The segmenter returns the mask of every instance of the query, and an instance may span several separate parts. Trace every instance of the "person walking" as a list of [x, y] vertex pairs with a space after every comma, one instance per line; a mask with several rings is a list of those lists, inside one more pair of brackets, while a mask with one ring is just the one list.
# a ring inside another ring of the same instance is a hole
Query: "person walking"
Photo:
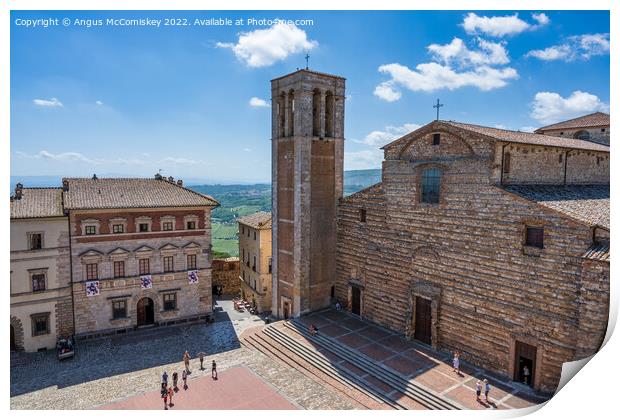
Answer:
[[200, 352], [198, 355], [200, 363], [200, 370], [203, 371], [204, 371], [203, 362], [204, 362], [204, 358], [206, 354], [204, 352]]
[[184, 389], [187, 390], [187, 370], [183, 370], [182, 375], [182, 377], [184, 385]]
[[168, 380], [168, 375], [166, 371], [165, 370], [162, 376], [162, 382], [167, 388]]
[[459, 376], [460, 374], [460, 365], [459, 352], [457, 351], [456, 350], [453, 354], [453, 372], [456, 372]]
[[213, 360], [212, 363], [212, 379], [217, 380], [218, 378], [217, 370], [217, 366], [215, 360]]
[[185, 368], [189, 375], [190, 372], [191, 373], [189, 368], [190, 362], [190, 356], [188, 351], [186, 350], [183, 356], [183, 360], [185, 365]]
[[169, 407], [173, 407], [174, 406], [173, 402], [173, 398], [174, 392], [173, 387], [169, 387], [167, 391], [168, 392], [169, 402]]
[[485, 391], [485, 400], [488, 404], [489, 402], [489, 395], [491, 387], [487, 379], [485, 377], [484, 381]]
[[177, 387], [178, 381], [178, 374], [175, 370], [172, 375], [173, 385], [174, 390], [177, 391], [178, 389], [178, 385]]
[[165, 383], [162, 383], [161, 386], [161, 396], [164, 402], [164, 409], [167, 410], [168, 408], [167, 400], [168, 396], [168, 391]]
[[482, 385], [480, 381], [481, 380], [477, 380], [475, 390], [476, 388], [476, 401], [480, 402], [480, 398], [482, 387]]

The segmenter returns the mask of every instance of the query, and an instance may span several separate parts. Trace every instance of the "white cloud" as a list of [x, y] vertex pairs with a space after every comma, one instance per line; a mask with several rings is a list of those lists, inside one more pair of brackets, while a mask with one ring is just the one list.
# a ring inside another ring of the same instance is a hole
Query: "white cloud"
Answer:
[[532, 16], [533, 19], [538, 22], [539, 25], [544, 26], [542, 25], [547, 25], [550, 21], [549, 17], [544, 13], [533, 13]]
[[95, 105], [102, 106], [103, 104], [103, 102], [99, 100], [98, 99], [95, 103], [97, 104]]
[[165, 158], [160, 160], [159, 163], [164, 164], [169, 164], [173, 166], [191, 166], [200, 163], [200, 161], [184, 158], [171, 157], [167, 157]]
[[269, 103], [268, 103], [264, 100], [256, 97], [252, 97], [249, 101], [249, 105], [253, 107], [270, 107]]
[[371, 150], [364, 150], [353, 152], [345, 152], [344, 157], [344, 166], [346, 170], [369, 169], [380, 168], [383, 157], [383, 151], [379, 149], [375, 149]]
[[464, 19], [463, 23], [461, 24], [468, 34], [474, 34], [483, 33], [491, 36], [500, 37], [508, 35], [514, 35], [522, 32], [530, 28], [530, 24], [519, 18], [517, 13], [509, 16], [494, 16], [496, 17], [478, 16], [476, 13], [470, 12]]
[[[177, 166], [190, 166], [202, 163], [200, 161], [184, 158], [168, 157], [158, 160], [148, 160], [125, 158], [106, 159], [100, 158], [96, 159], [90, 158], [79, 152], [70, 152], [52, 153], [46, 150], [42, 150], [37, 153], [31, 155], [17, 150], [15, 154], [24, 158], [33, 159], [40, 159], [49, 161], [60, 162], [85, 163], [91, 165], [138, 165], [157, 164]], [[145, 157], [148, 157], [148, 154], [141, 154]]]
[[412, 123], [406, 123], [401, 126], [386, 126], [383, 131], [379, 130], [372, 131], [360, 140], [353, 140], [353, 142], [376, 147], [381, 147], [402, 136], [416, 130], [422, 126]]
[[400, 99], [402, 95], [400, 91], [398, 91], [393, 88], [395, 82], [391, 81], [386, 82], [382, 82], [376, 87], [374, 91], [374, 95], [388, 102], [392, 102], [396, 101]]
[[604, 55], [609, 53], [610, 47], [609, 33], [601, 33], [599, 34], [585, 34], [568, 37], [563, 43], [542, 49], [534, 50], [529, 51], [525, 56], [537, 58], [544, 61], [561, 60], [569, 62], [579, 59], [587, 60], [594, 56]]
[[244, 153], [245, 152], [249, 152], [248, 153], [252, 151], [252, 149], [248, 148], [243, 148]]
[[237, 58], [249, 67], [262, 67], [269, 66], [278, 61], [285, 60], [289, 55], [311, 50], [318, 46], [318, 42], [313, 40], [309, 40], [305, 31], [292, 24], [287, 24], [282, 22], [278, 22], [268, 29], [259, 29], [249, 32], [241, 33], [236, 44], [219, 42], [215, 45], [220, 48], [228, 48], [232, 50]]
[[538, 127], [528, 126], [524, 126], [519, 128], [519, 131], [526, 132], [530, 132], [530, 133], [535, 131]]
[[563, 98], [560, 94], [553, 92], [538, 92], [535, 96], [532, 105], [531, 117], [542, 123], [546, 124], [573, 118], [598, 111], [609, 112], [609, 105], [604, 103], [595, 95], [586, 92], [578, 91], [574, 91], [569, 97]]
[[460, 38], [455, 37], [449, 44], [442, 45], [438, 44], [432, 44], [427, 47], [429, 51], [435, 60], [447, 64], [456, 63], [462, 66], [473, 65], [502, 65], [510, 62], [505, 46], [505, 42], [494, 43], [480, 38], [477, 39], [479, 50], [470, 50]]
[[379, 71], [390, 76], [391, 80], [381, 85], [388, 85], [390, 90], [396, 94], [401, 95], [396, 89], [397, 85], [413, 91], [431, 92], [440, 89], [452, 90], [468, 86], [476, 87], [483, 91], [487, 91], [505, 86], [508, 80], [518, 78], [517, 70], [509, 67], [498, 69], [484, 65], [465, 71], [454, 70], [449, 66], [433, 63], [427, 63], [419, 64], [414, 71], [398, 63], [379, 66]]
[[44, 99], [34, 99], [33, 101], [34, 105], [44, 107], [63, 107], [63, 104], [55, 97], [48, 100]]

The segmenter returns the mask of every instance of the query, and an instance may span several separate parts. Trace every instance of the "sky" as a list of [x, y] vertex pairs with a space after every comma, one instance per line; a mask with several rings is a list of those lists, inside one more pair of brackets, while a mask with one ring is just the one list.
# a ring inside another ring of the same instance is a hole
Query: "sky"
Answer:
[[[382, 157], [380, 147], [436, 118], [434, 103], [441, 100], [440, 118], [527, 132], [544, 125], [596, 111], [610, 112], [609, 11], [535, 11], [387, 11], [197, 12], [191, 11], [11, 12], [11, 176], [151, 176], [160, 170], [163, 175], [206, 183], [269, 182], [271, 171], [271, 137], [270, 80], [306, 66], [305, 55], [309, 54], [309, 68], [346, 77], [345, 134], [345, 170], [380, 168]], [[214, 25], [210, 19], [230, 19], [230, 25]]]

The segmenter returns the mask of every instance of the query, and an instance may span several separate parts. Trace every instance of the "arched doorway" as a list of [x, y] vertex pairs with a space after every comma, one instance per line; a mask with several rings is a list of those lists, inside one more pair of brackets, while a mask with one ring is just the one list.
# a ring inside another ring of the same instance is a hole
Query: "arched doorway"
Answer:
[[154, 305], [153, 300], [147, 297], [144, 297], [138, 301], [137, 306], [137, 326], [150, 325], [154, 323]]
[[12, 351], [16, 351], [17, 345], [16, 347], [15, 330], [13, 325], [11, 325], [10, 328], [10, 350]]

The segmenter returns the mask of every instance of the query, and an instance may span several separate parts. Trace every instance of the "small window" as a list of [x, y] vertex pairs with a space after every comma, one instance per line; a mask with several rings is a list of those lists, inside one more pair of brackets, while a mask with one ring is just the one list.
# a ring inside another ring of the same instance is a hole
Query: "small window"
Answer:
[[172, 231], [173, 229], [173, 223], [171, 222], [163, 222], [162, 227], [164, 231]]
[[86, 280], [97, 280], [98, 278], [98, 264], [96, 263], [89, 263], [91, 264], [86, 264]]
[[268, 261], [268, 273], [271, 274], [272, 274], [272, 258], [270, 257]]
[[85, 226], [85, 235], [95, 235], [96, 233], [96, 226], [92, 225], [87, 225], [89, 226]]
[[176, 297], [176, 293], [168, 293], [163, 295], [163, 306], [165, 311], [171, 310], [175, 310], [177, 308]]
[[433, 136], [433, 145], [439, 145], [440, 143], [441, 136], [440, 133], [434, 133]]
[[544, 228], [540, 227], [526, 227], [526, 232], [525, 245], [528, 246], [540, 248], [542, 249], [543, 247]]
[[511, 157], [510, 153], [505, 153], [504, 158], [503, 168], [503, 172], [504, 174], [508, 174], [510, 171], [510, 167]]
[[139, 232], [148, 232], [149, 230], [149, 224], [147, 223], [141, 223], [137, 226], [139, 226]]
[[113, 233], [117, 234], [118, 233], [124, 233], [124, 225], [122, 224], [114, 224], [112, 227], [112, 229]]
[[426, 203], [430, 203], [434, 204], [439, 203], [440, 194], [441, 174], [441, 170], [436, 168], [433, 168], [424, 170], [422, 175], [421, 190], [421, 202]]
[[124, 301], [115, 301], [112, 303], [113, 319], [120, 319], [125, 318], [127, 317], [126, 302], [126, 301], [122, 300]]
[[241, 233], [244, 234], [245, 233], [245, 229], [243, 225], [242, 225], [241, 229]]
[[174, 257], [172, 256], [166, 256], [163, 258], [164, 272], [173, 272], [174, 270]]
[[597, 157], [597, 165], [600, 165], [601, 157]]
[[37, 314], [31, 315], [32, 336], [37, 336], [49, 334], [50, 332], [49, 313], [44, 314]]
[[256, 271], [256, 256], [253, 256], [253, 265], [252, 267], [253, 271], [257, 272]]
[[248, 229], [247, 234], [248, 239], [250, 236], [250, 229]]
[[187, 229], [190, 230], [195, 230], [196, 228], [196, 222], [194, 221], [187, 221]]
[[114, 261], [113, 264], [114, 277], [116, 278], [120, 278], [125, 277], [125, 262], [123, 261]]
[[563, 161], [563, 156], [561, 153], [559, 156], [559, 163], [562, 163]]
[[150, 260], [147, 258], [142, 258], [144, 259], [139, 259], [139, 275], [145, 275], [150, 274]]
[[360, 209], [359, 212], [359, 221], [363, 223], [367, 222], [366, 221], [366, 209]]
[[602, 127], [601, 132], [605, 132], [606, 130], [607, 129], [603, 128]]
[[560, 135], [564, 135], [564, 132], [560, 132]]
[[35, 250], [42, 249], [42, 234], [40, 233], [31, 233], [28, 240], [29, 244], [29, 249], [31, 250]]
[[254, 236], [254, 240], [258, 239], [257, 238], [257, 235], [255, 230], [253, 234]]
[[35, 273], [37, 274], [32, 274], [31, 278], [32, 282], [32, 291], [35, 292], [45, 291], [46, 289], [46, 277], [44, 273]]
[[194, 254], [189, 254], [191, 255], [187, 255], [187, 270], [193, 270], [197, 269], [197, 256]]

